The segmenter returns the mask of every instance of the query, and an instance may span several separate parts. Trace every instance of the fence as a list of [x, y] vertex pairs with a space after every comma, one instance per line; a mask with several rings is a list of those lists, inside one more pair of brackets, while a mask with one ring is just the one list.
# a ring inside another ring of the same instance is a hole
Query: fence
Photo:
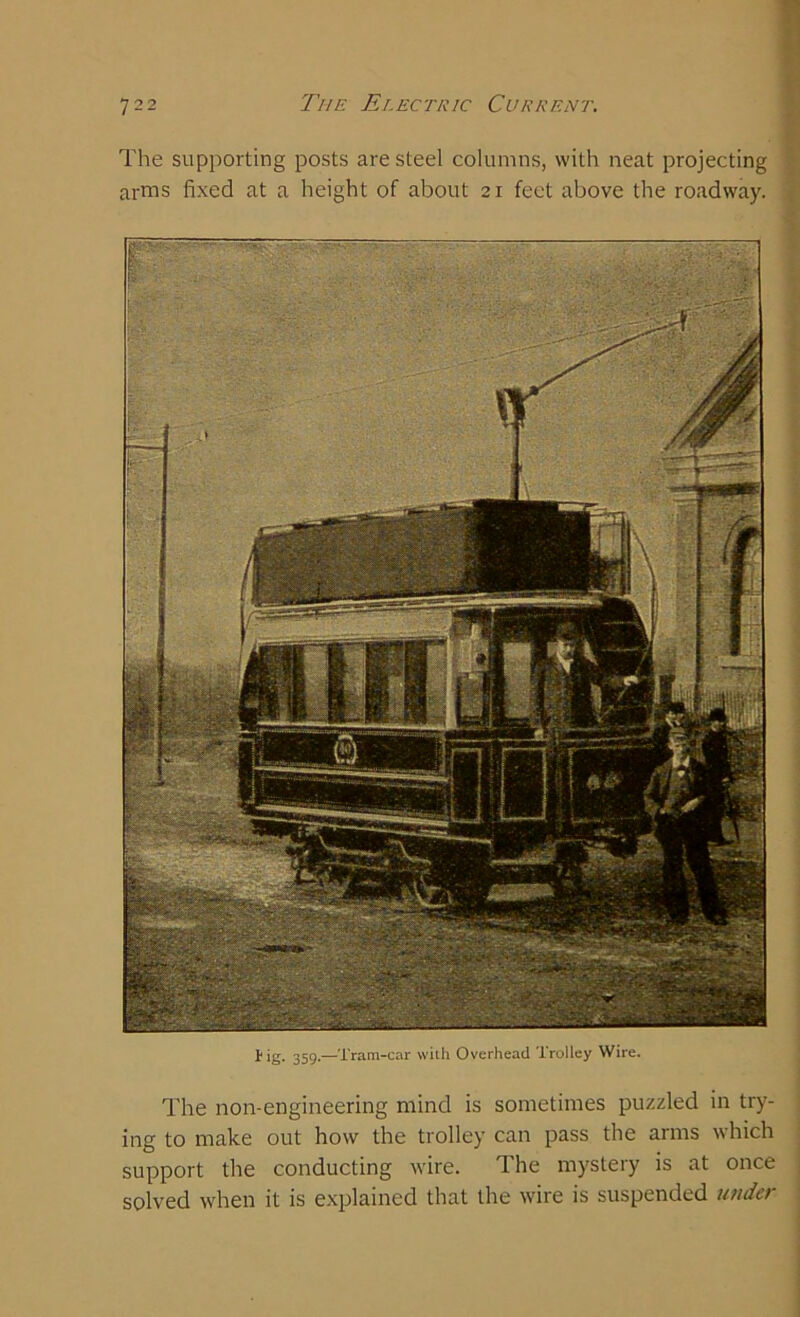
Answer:
[[[237, 724], [237, 690], [238, 670], [235, 665], [216, 662], [203, 665], [166, 663], [165, 670], [163, 727], [166, 736], [190, 736], [234, 731]], [[154, 663], [134, 660], [126, 665], [124, 684], [124, 726], [126, 741], [129, 746], [147, 741], [153, 735], [153, 717], [155, 686]]]
[[[763, 698], [760, 691], [704, 690], [696, 700], [694, 688], [674, 685], [670, 697], [675, 700], [683, 700], [696, 726], [703, 722], [712, 708], [721, 707], [725, 710], [728, 730], [728, 744], [739, 810], [743, 817], [760, 818], [763, 798], [764, 714]], [[700, 729], [698, 725], [697, 734], [699, 743]]]
[[673, 685], [670, 699], [683, 701], [696, 719], [706, 718], [713, 707], [721, 707], [725, 710], [728, 726], [733, 729], [758, 729], [763, 726], [764, 716], [763, 698], [760, 690], [742, 691], [728, 689], [720, 690], [710, 690], [706, 687], [697, 698], [693, 687]]

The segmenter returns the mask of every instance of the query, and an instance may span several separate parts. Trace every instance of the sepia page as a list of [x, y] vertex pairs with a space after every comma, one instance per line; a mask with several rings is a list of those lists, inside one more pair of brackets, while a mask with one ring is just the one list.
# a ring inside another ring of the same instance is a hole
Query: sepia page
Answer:
[[15, 1314], [413, 1312], [787, 1314], [797, 1312], [797, 937], [790, 360], [796, 338], [790, 124], [797, 13], [783, 3], [437, 4], [418, 6], [55, 4], [37, 0], [10, 18], [5, 87], [6, 158], [4, 523], [5, 881], [4, 1307]]

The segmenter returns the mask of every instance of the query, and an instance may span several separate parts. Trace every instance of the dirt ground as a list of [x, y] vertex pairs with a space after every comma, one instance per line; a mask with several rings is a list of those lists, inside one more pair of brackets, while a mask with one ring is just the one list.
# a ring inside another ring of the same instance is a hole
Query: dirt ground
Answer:
[[362, 891], [344, 900], [312, 883], [294, 885], [282, 839], [256, 837], [236, 806], [235, 747], [229, 739], [197, 744], [177, 743], [168, 750], [163, 787], [153, 786], [150, 754], [129, 754], [126, 764], [126, 914], [125, 1025], [131, 1031], [351, 1029], [758, 1024], [764, 1022], [764, 885], [760, 825], [742, 820], [742, 843], [711, 850], [718, 881], [731, 918], [727, 928], [705, 923], [694, 899], [688, 926], [667, 925], [660, 902], [660, 850], [648, 837], [634, 860], [616, 860], [599, 851], [589, 862], [585, 894], [556, 902], [548, 885], [496, 887], [481, 915], [429, 914], [376, 891]]

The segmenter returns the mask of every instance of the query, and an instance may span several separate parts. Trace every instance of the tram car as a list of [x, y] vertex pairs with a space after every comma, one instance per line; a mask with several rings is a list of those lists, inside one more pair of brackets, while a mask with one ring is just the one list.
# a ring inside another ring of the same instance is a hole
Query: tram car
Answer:
[[[429, 909], [480, 908], [494, 883], [547, 881], [558, 895], [567, 881], [579, 886], [591, 847], [603, 847], [619, 857], [632, 855], [645, 825], [641, 799], [652, 765], [649, 719], [652, 697], [651, 646], [629, 591], [629, 529], [618, 513], [615, 561], [599, 552], [588, 507], [544, 501], [480, 500], [265, 528], [257, 534], [243, 580], [239, 716], [239, 787], [241, 807], [260, 831], [287, 834], [297, 882], [308, 877], [346, 893], [358, 881], [378, 881]], [[566, 620], [577, 638], [578, 657], [592, 673], [591, 698], [578, 725], [543, 727], [536, 711], [536, 683]]]

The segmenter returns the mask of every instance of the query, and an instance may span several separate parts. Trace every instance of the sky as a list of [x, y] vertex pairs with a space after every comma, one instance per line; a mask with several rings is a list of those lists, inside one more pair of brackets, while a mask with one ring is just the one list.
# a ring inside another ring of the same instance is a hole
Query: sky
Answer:
[[[159, 443], [162, 425], [170, 424], [166, 652], [172, 662], [235, 661], [238, 653], [238, 601], [242, 574], [257, 528], [312, 518], [440, 501], [509, 496], [510, 436], [497, 415], [495, 388], [536, 384], [617, 340], [688, 314], [684, 331], [673, 327], [622, 347], [577, 369], [529, 400], [521, 448], [523, 497], [586, 501], [627, 511], [655, 566], [661, 606], [660, 640], [670, 636], [674, 619], [673, 512], [659, 453], [758, 325], [758, 246], [743, 242], [447, 242], [146, 240], [127, 245], [126, 442]], [[131, 449], [126, 458], [126, 642], [130, 656], [150, 657], [155, 648], [161, 467], [159, 455]], [[648, 609], [647, 575], [638, 567], [634, 593], [645, 617]]]

